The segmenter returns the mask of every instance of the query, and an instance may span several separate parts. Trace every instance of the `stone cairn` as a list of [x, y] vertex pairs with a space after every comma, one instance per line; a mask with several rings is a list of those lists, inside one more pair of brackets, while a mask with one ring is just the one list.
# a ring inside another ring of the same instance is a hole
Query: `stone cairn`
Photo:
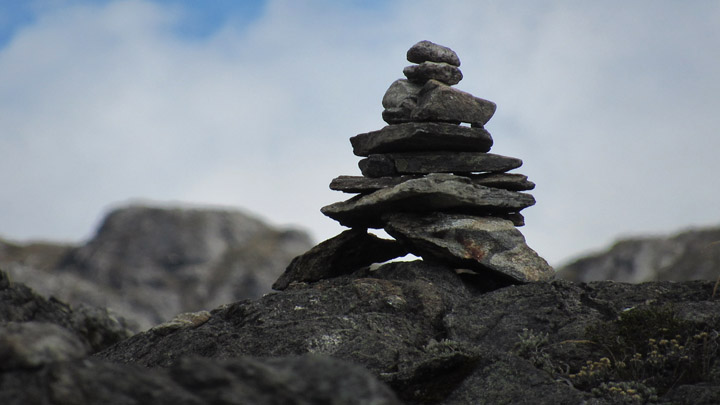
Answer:
[[[279, 290], [285, 289], [293, 282], [309, 282], [350, 273], [363, 267], [412, 253], [434, 263], [471, 273], [493, 285], [504, 285], [548, 280], [554, 278], [554, 270], [526, 244], [524, 237], [516, 227], [525, 225], [521, 210], [536, 203], [531, 194], [521, 192], [535, 187], [523, 174], [506, 173], [523, 165], [520, 159], [488, 153], [494, 141], [484, 127], [496, 110], [496, 104], [453, 88], [462, 78], [459, 58], [452, 49], [422, 40], [407, 51], [407, 60], [415, 64], [402, 70], [406, 78], [393, 82], [383, 97], [383, 118], [389, 125], [379, 130], [357, 135], [350, 139], [355, 155], [365, 157], [358, 163], [363, 176], [341, 176], [331, 180], [330, 189], [359, 194], [347, 200], [323, 207], [320, 211], [351, 229], [318, 245], [295, 259], [272, 287]], [[382, 228], [396, 240], [381, 239], [367, 232], [367, 228]]]

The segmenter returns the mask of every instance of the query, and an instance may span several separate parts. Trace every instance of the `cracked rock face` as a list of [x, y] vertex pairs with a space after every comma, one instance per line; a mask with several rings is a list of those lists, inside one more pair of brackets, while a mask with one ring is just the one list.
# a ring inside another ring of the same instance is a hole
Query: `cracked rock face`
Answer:
[[453, 263], [459, 267], [467, 267], [478, 272], [494, 272], [518, 282], [529, 282], [546, 281], [554, 278], [554, 271], [543, 258], [527, 246], [524, 236], [517, 230], [511, 221], [493, 217], [477, 217], [465, 215], [436, 213], [431, 215], [403, 214], [389, 214], [383, 217], [385, 224], [384, 228], [389, 234], [405, 244], [411, 252], [422, 257], [442, 262]]

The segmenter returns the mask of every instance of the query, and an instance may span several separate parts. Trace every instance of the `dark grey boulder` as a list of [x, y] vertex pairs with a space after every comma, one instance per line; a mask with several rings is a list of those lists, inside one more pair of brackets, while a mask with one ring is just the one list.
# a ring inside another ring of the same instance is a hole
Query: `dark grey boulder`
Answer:
[[460, 61], [457, 54], [448, 47], [442, 46], [426, 40], [417, 43], [410, 48], [407, 52], [407, 60], [414, 63], [422, 63], [427, 61], [447, 63], [454, 66], [460, 66]]
[[555, 273], [552, 267], [532, 249], [528, 247], [521, 232], [517, 230], [511, 221], [494, 217], [478, 217], [456, 214], [435, 213], [427, 215], [399, 213], [382, 216], [385, 223], [384, 229], [392, 236], [406, 245], [411, 252], [426, 259], [435, 260], [480, 272], [493, 272], [510, 279], [516, 283], [547, 281], [553, 278]]
[[472, 95], [449, 86], [436, 80], [429, 80], [423, 87], [418, 96], [417, 104], [411, 115], [412, 121], [439, 121], [459, 123], [467, 123], [485, 125], [495, 113], [496, 104], [490, 101], [475, 97]]
[[[89, 353], [94, 353], [132, 335], [125, 320], [107, 309], [87, 306], [80, 306], [72, 307], [53, 298], [47, 299], [37, 294], [24, 284], [12, 282], [4, 272], [0, 270], [0, 325], [6, 324], [35, 322], [36, 327], [30, 326], [25, 329], [21, 328], [16, 336], [30, 336], [33, 332], [41, 329], [46, 331], [47, 339], [53, 339], [51, 331], [58, 329], [41, 325], [50, 324], [56, 325], [71, 333]], [[58, 332], [56, 341], [67, 347], [72, 347], [66, 332]], [[73, 353], [73, 350], [61, 349], [66, 353]]]
[[425, 84], [428, 80], [433, 79], [449, 85], [454, 85], [459, 83], [463, 77], [462, 73], [459, 68], [446, 63], [428, 62], [424, 62], [420, 64], [408, 66], [403, 69], [404, 74], [410, 82], [416, 83], [421, 85]]
[[392, 391], [364, 368], [349, 362], [318, 355], [305, 355], [293, 357], [268, 359], [243, 357], [220, 361], [201, 358], [186, 358], [168, 368], [150, 368], [88, 359], [80, 361], [55, 363], [37, 372], [13, 373], [0, 377], [0, 403], [7, 405], [46, 404], [74, 404], [78, 405], [115, 404], [161, 405], [246, 404], [260, 405], [281, 404], [305, 405], [314, 404], [358, 404], [395, 405], [400, 403]]
[[335, 277], [352, 272], [362, 267], [375, 263], [380, 263], [408, 254], [407, 250], [401, 245], [395, 241], [382, 239], [367, 233], [366, 229], [359, 228], [345, 231], [340, 234], [317, 245], [302, 255], [295, 258], [271, 288], [282, 291], [294, 282], [312, 282], [327, 278]]
[[488, 152], [492, 146], [493, 140], [489, 132], [481, 128], [473, 128], [445, 123], [421, 122], [414, 122], [386, 126], [379, 130], [356, 135], [350, 138], [354, 154], [358, 156], [367, 156], [371, 154], [393, 152], [426, 151], [445, 151]]
[[475, 184], [469, 178], [445, 174], [432, 174], [421, 178], [406, 181], [393, 187], [381, 189], [370, 194], [357, 196], [343, 202], [335, 203], [324, 207], [320, 210], [326, 215], [349, 227], [382, 227], [384, 224], [380, 217], [384, 214], [394, 212], [421, 212], [452, 211], [478, 215], [514, 213], [534, 204], [535, 200], [531, 195], [517, 192], [486, 187]]
[[394, 176], [400, 174], [458, 173], [497, 172], [505, 172], [522, 166], [522, 160], [517, 158], [488, 153], [476, 152], [413, 152], [378, 154], [372, 154], [367, 158], [359, 161], [359, 166], [364, 176], [373, 177]]
[[[394, 186], [409, 180], [420, 178], [422, 175], [403, 175], [401, 176], [374, 177], [354, 176], [339, 176], [331, 181], [330, 185], [330, 189], [350, 193], [367, 193]], [[473, 183], [488, 187], [499, 188], [514, 191], [520, 191], [531, 190], [535, 187], [534, 183], [527, 180], [527, 176], [521, 174], [509, 173], [486, 173], [488, 174], [466, 175], [462, 176], [469, 178]]]

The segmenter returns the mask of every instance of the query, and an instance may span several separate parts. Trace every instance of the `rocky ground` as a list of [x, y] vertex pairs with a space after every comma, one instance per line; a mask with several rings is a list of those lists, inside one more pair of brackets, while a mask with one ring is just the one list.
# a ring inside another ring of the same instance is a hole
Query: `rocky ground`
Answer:
[[[254, 300], [238, 301], [169, 322], [122, 340], [126, 333], [116, 322], [88, 321], [68, 306], [33, 295], [25, 287], [2, 278], [0, 289], [3, 336], [12, 336], [1, 343], [0, 403], [15, 404], [44, 403], [180, 403], [259, 404], [296, 403], [539, 404], [601, 404], [634, 403], [711, 404], [720, 403], [720, 301], [713, 294], [713, 281], [637, 283], [599, 282], [580, 284], [561, 280], [510, 286], [487, 292], [480, 278], [418, 260], [362, 268], [346, 274], [309, 283], [293, 283], [285, 290]], [[107, 325], [116, 332], [90, 346], [86, 331], [76, 325]], [[41, 324], [43, 339], [32, 338]], [[66, 321], [80, 316], [85, 322]], [[46, 313], [60, 314], [57, 320]]]

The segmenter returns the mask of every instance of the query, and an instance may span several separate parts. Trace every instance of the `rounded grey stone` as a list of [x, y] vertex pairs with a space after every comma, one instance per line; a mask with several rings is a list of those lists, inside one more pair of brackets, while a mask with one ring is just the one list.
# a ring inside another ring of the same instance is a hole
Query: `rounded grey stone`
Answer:
[[458, 55], [450, 48], [436, 44], [426, 40], [424, 40], [417, 43], [410, 48], [407, 53], [407, 60], [414, 63], [420, 63], [428, 61], [435, 62], [444, 62], [454, 66], [460, 66], [460, 61]]

